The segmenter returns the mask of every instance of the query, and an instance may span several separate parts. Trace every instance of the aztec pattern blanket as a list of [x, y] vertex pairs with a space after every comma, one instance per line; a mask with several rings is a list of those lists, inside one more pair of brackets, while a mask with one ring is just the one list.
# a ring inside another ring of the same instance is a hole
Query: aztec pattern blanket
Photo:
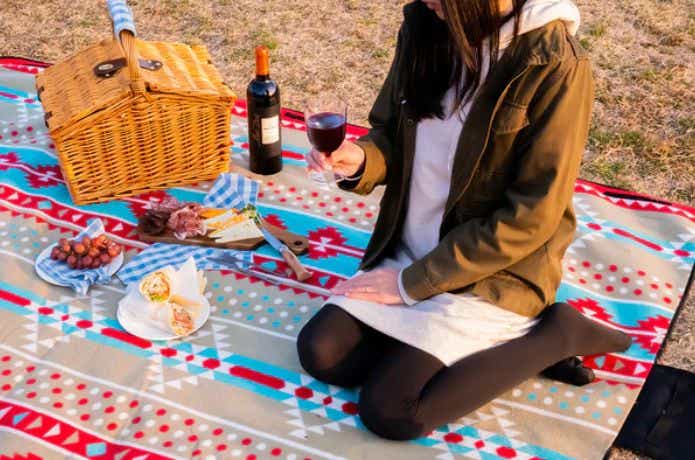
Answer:
[[[487, 459], [601, 459], [618, 432], [652, 366], [684, 294], [695, 260], [695, 209], [578, 180], [574, 200], [578, 216], [578, 233], [564, 260], [565, 276], [558, 296], [592, 318], [633, 335], [634, 345], [625, 353], [583, 358], [600, 379], [582, 389], [536, 377], [523, 383], [482, 408], [411, 443], [384, 442], [367, 431], [357, 417], [357, 391], [324, 384], [306, 375], [298, 362], [294, 341], [300, 328], [322, 306], [321, 290], [306, 289], [294, 282], [279, 287], [229, 271], [208, 271], [208, 297], [214, 306], [210, 321], [195, 335], [175, 342], [152, 342], [127, 335], [115, 318], [115, 308], [124, 291], [119, 282], [92, 287], [87, 297], [40, 281], [33, 270], [34, 257], [47, 245], [61, 237], [75, 235], [92, 217], [101, 217], [109, 234], [127, 248], [126, 261], [147, 246], [135, 236], [134, 223], [148, 201], [170, 197], [200, 201], [210, 186], [209, 182], [93, 205], [76, 207], [69, 198], [34, 89], [34, 76], [46, 65], [22, 59], [0, 58], [0, 409], [0, 458], [197, 459], [208, 458], [283, 459], [443, 459], [464, 458]], [[304, 174], [303, 154], [308, 147], [301, 114], [283, 109], [284, 172], [262, 182], [257, 204], [270, 222], [308, 236], [312, 248], [302, 259], [317, 275], [311, 280], [315, 287], [330, 287], [355, 271], [378, 212], [379, 192], [366, 198], [318, 189]], [[232, 163], [242, 168], [247, 164], [245, 106], [241, 101], [232, 110]], [[282, 267], [282, 260], [267, 246], [253, 253], [255, 262]], [[359, 136], [365, 128], [350, 126], [348, 138]]]

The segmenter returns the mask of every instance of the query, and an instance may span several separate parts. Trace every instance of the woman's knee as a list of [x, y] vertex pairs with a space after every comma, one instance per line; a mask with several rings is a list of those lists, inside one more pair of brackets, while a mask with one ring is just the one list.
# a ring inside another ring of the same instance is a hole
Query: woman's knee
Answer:
[[[303, 327], [297, 338], [297, 351], [301, 365], [309, 374], [318, 379], [325, 382], [338, 385], [344, 385], [345, 376], [340, 375], [340, 365], [348, 350], [341, 333], [336, 329], [335, 324], [328, 320], [331, 312], [322, 310]], [[331, 304], [323, 308], [330, 310]]]
[[304, 369], [310, 374], [316, 376], [315, 374], [324, 374], [335, 366], [338, 360], [336, 356], [335, 344], [334, 336], [327, 330], [315, 327], [309, 322], [300, 332], [297, 339], [297, 349], [300, 362]]
[[359, 415], [362, 422], [369, 430], [378, 436], [386, 439], [402, 441], [416, 439], [425, 435], [431, 429], [418, 417], [417, 404], [417, 399], [410, 399], [402, 396], [392, 391], [375, 391], [365, 386], [360, 393], [359, 402]]

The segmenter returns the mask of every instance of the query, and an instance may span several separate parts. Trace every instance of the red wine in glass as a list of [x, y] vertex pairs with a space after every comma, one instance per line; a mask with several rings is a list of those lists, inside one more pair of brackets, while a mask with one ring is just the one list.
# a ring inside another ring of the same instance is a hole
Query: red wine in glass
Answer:
[[331, 112], [321, 112], [310, 115], [306, 123], [309, 140], [316, 150], [325, 153], [329, 156], [334, 151], [341, 145], [345, 138], [346, 130], [346, 120], [343, 114]]
[[[308, 138], [315, 150], [329, 156], [340, 147], [346, 137], [347, 103], [332, 92], [325, 92], [309, 98], [304, 112]], [[310, 177], [317, 183], [325, 185], [333, 184], [337, 181], [343, 181], [344, 177], [331, 171], [314, 171], [309, 173]], [[311, 151], [306, 153], [311, 156]]]

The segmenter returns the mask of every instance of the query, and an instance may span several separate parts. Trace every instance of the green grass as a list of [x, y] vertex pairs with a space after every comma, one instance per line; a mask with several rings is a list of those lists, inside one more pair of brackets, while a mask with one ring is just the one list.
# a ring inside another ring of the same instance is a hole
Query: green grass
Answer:
[[609, 130], [605, 130], [597, 127], [595, 123], [591, 127], [589, 133], [589, 145], [596, 150], [600, 150], [604, 149], [610, 145], [618, 139], [619, 139], [619, 135]]
[[622, 146], [630, 148], [637, 154], [641, 154], [654, 149], [653, 143], [648, 140], [641, 132], [635, 131], [626, 131], [621, 133], [619, 137]]
[[589, 135], [589, 144], [595, 151], [599, 152], [612, 147], [622, 147], [631, 149], [636, 154], [640, 155], [655, 149], [654, 143], [645, 136], [642, 132], [634, 130], [620, 131], [615, 131], [605, 130], [593, 125], [590, 130]]
[[372, 57], [379, 59], [383, 59], [387, 58], [390, 54], [389, 50], [384, 48], [376, 48], [371, 52]]
[[660, 78], [660, 72], [654, 69], [650, 68], [651, 69], [646, 69], [641, 72], [639, 76], [640, 79], [648, 81], [654, 83], [658, 82]]
[[595, 38], [599, 38], [605, 35], [607, 29], [607, 25], [603, 22], [600, 22], [589, 25], [587, 29], [587, 33], [591, 36]]
[[587, 37], [583, 37], [579, 39], [579, 42], [582, 47], [587, 50], [591, 50], [592, 46], [592, 42]]
[[604, 158], [596, 159], [585, 165], [584, 170], [587, 173], [598, 178], [598, 181], [614, 187], [623, 188], [629, 188], [629, 183], [624, 176], [627, 170], [625, 163], [619, 160], [612, 160]]
[[270, 32], [262, 29], [254, 30], [249, 34], [249, 40], [257, 45], [265, 45], [270, 50], [276, 50], [279, 46], [279, 42], [277, 38]]
[[[587, 162], [599, 161], [591, 170], [584, 166], [582, 174], [644, 193], [694, 203], [695, 197], [695, 121], [692, 110], [695, 91], [692, 79], [695, 45], [695, 11], [688, 7], [693, 0], [640, 0], [636, 2], [610, 2], [585, 0], [579, 5], [584, 19], [578, 38], [590, 56], [596, 85], [593, 126], [590, 133]], [[351, 123], [367, 124], [367, 115], [389, 66], [402, 16], [401, 5], [409, 0], [366, 2], [362, 0], [294, 1], [268, 0], [130, 0], [140, 35], [143, 39], [203, 44], [207, 46], [224, 79], [237, 94], [243, 96], [253, 70], [253, 48], [261, 43], [272, 49], [271, 68], [283, 89], [283, 104], [302, 108], [308, 96], [323, 90], [334, 90], [350, 102]], [[2, 3], [0, 39], [6, 54], [24, 55], [55, 62], [109, 35], [109, 24], [103, 4], [88, 0], [72, 0], [72, 8], [60, 10], [61, 1], [49, 0], [38, 2], [11, 0]]]
[[680, 132], [684, 134], [695, 131], [695, 117], [689, 116], [685, 116], [687, 117], [682, 117], [677, 119], [676, 124]]

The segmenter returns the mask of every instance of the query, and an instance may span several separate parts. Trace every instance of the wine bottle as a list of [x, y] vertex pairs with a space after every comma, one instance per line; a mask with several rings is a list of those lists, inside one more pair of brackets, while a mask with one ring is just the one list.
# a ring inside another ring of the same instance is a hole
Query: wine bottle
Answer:
[[280, 91], [277, 82], [271, 79], [269, 69], [269, 57], [268, 48], [264, 46], [259, 46], [255, 49], [256, 67], [256, 76], [249, 84], [247, 90], [247, 103], [250, 161], [250, 170], [255, 173], [265, 175], [277, 173], [282, 169], [282, 159], [280, 117]]

